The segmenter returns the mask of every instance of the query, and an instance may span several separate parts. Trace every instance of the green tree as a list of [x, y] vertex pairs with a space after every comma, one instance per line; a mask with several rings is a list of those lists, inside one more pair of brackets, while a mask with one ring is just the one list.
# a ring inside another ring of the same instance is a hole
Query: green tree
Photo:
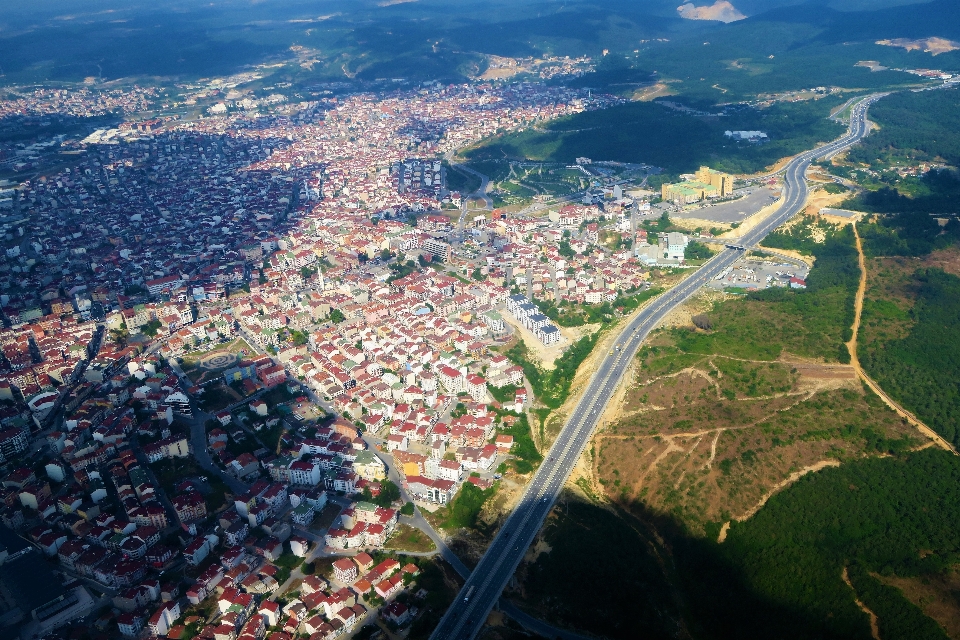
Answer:
[[657, 231], [665, 231], [672, 226], [672, 223], [669, 216], [668, 212], [664, 211], [661, 215], [657, 222]]
[[374, 502], [380, 506], [387, 507], [401, 498], [401, 493], [399, 488], [396, 484], [389, 480], [381, 481], [380, 491], [379, 495], [375, 498]]
[[713, 256], [714, 252], [704, 244], [696, 241], [689, 242], [684, 251], [684, 256], [686, 260], [705, 260]]
[[341, 323], [346, 319], [343, 313], [338, 309], [335, 308], [330, 311], [329, 319], [332, 323], [337, 324]]
[[160, 321], [156, 319], [152, 320], [142, 327], [141, 331], [146, 335], [150, 337], [157, 337], [158, 332], [162, 325]]
[[124, 323], [120, 327], [110, 330], [111, 340], [121, 349], [125, 348], [129, 340], [129, 331]]

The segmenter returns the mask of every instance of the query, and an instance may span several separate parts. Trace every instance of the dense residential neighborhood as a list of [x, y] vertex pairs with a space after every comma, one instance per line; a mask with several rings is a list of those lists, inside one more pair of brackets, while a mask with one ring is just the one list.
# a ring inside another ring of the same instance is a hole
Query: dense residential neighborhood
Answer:
[[[538, 304], [603, 304], [645, 287], [651, 273], [630, 246], [600, 247], [599, 224], [629, 225], [629, 199], [560, 205], [541, 216], [467, 208], [468, 195], [447, 189], [442, 155], [492, 133], [614, 103], [615, 99], [561, 87], [477, 84], [348, 96], [290, 105], [276, 99], [264, 113], [216, 102], [202, 119], [129, 119], [115, 128], [98, 130], [78, 145], [79, 161], [53, 175], [25, 181], [0, 202], [6, 249], [0, 263], [2, 326], [0, 330], [0, 451], [3, 467], [0, 543], [8, 550], [0, 581], [20, 564], [40, 562], [35, 587], [16, 597], [7, 616], [34, 638], [85, 616], [125, 636], [246, 640], [336, 637], [369, 623], [406, 625], [417, 617], [422, 598], [395, 600], [421, 572], [383, 553], [391, 538], [410, 525], [437, 539], [430, 525], [403, 518], [451, 506], [465, 484], [484, 491], [495, 485], [513, 455], [514, 435], [506, 434], [533, 399], [522, 365], [502, 355], [508, 345], [533, 338], [543, 347], [565, 348], [572, 341]], [[155, 97], [149, 90], [125, 97], [86, 90], [75, 92], [35, 92], [3, 106], [39, 119], [63, 109], [139, 112]]]

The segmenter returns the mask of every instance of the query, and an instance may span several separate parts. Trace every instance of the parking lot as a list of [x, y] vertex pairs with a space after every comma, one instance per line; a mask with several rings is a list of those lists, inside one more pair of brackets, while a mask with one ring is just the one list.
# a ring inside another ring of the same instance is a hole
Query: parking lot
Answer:
[[771, 287], [789, 287], [791, 278], [805, 280], [809, 272], [809, 268], [795, 264], [771, 260], [751, 259], [744, 259], [734, 264], [732, 268], [726, 270], [707, 285], [715, 290], [730, 289], [757, 290]]
[[663, 208], [669, 211], [671, 217], [705, 220], [727, 224], [741, 222], [776, 200], [776, 191], [769, 187], [752, 187], [748, 189], [737, 191], [744, 196], [732, 201], [712, 204], [708, 201], [698, 205], [689, 205], [678, 210], [677, 206], [667, 203], [663, 203], [652, 208], [656, 218], [662, 213]]

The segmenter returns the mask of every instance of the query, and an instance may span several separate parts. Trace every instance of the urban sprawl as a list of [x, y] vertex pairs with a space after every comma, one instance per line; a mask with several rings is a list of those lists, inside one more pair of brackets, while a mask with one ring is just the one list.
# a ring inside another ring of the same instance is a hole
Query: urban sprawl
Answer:
[[[283, 95], [244, 104], [213, 90], [203, 118], [136, 117], [155, 101], [155, 91], [37, 90], [0, 103], [0, 114], [41, 123], [55, 114], [88, 117], [123, 112], [124, 122], [61, 145], [70, 165], [0, 188], [0, 218], [4, 242], [0, 265], [0, 456], [3, 466], [0, 542], [1, 581], [0, 625], [22, 625], [21, 637], [39, 637], [82, 617], [128, 636], [242, 640], [337, 637], [375, 619], [401, 626], [416, 618], [425, 593], [416, 583], [421, 568], [382, 553], [399, 526], [413, 526], [413, 506], [428, 512], [452, 503], [465, 485], [489, 490], [509, 467], [515, 437], [507, 434], [534, 399], [522, 366], [502, 354], [516, 340], [555, 356], [579, 337], [547, 317], [543, 304], [603, 305], [646, 288], [656, 265], [682, 265], [686, 236], [673, 232], [651, 245], [630, 215], [648, 205], [614, 185], [536, 216], [467, 207], [469, 195], [447, 190], [444, 155], [492, 134], [615, 103], [617, 98], [527, 83], [512, 85], [434, 85], [414, 91], [356, 95], [290, 104]], [[28, 169], [40, 147], [27, 146], [0, 158], [4, 168]], [[726, 177], [706, 172], [694, 187], [727, 193]], [[600, 241], [606, 232], [633, 233], [631, 241], [608, 246]], [[329, 560], [325, 576], [304, 568]]]

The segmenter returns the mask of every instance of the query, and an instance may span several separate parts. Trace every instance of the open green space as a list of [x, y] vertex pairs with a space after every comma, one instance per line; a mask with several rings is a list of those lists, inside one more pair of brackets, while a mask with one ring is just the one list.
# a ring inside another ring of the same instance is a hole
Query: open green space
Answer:
[[574, 343], [559, 357], [555, 361], [555, 368], [545, 371], [528, 358], [526, 346], [522, 342], [518, 342], [504, 353], [508, 358], [523, 368], [525, 376], [533, 388], [538, 400], [551, 409], [559, 408], [568, 397], [573, 379], [580, 365], [590, 354], [599, 339], [599, 332], [583, 337]]
[[[807, 279], [807, 289], [799, 291], [783, 288], [772, 288], [750, 293], [740, 300], [717, 304], [709, 314], [713, 328], [706, 332], [692, 332], [680, 329], [674, 330], [678, 347], [686, 353], [719, 354], [762, 360], [775, 360], [784, 351], [803, 356], [847, 363], [849, 358], [844, 342], [849, 339], [854, 311], [854, 298], [859, 280], [859, 271], [853, 235], [850, 226], [839, 228], [805, 219], [794, 225], [789, 231], [772, 234], [764, 241], [765, 246], [798, 250], [816, 256], [816, 262]], [[815, 228], [826, 236], [822, 243], [815, 242], [813, 232]]]
[[425, 514], [432, 524], [446, 530], [467, 529], [473, 529], [477, 527], [479, 515], [484, 504], [496, 491], [496, 486], [483, 490], [468, 482], [464, 482], [460, 490], [449, 505], [440, 509], [433, 513]]
[[405, 524], [399, 524], [396, 530], [389, 538], [384, 546], [385, 549], [414, 552], [427, 552], [435, 550], [436, 546], [430, 538], [420, 530]]
[[275, 578], [282, 586], [290, 576], [292, 571], [301, 566], [305, 558], [294, 555], [289, 552], [285, 552], [272, 563], [279, 568]]
[[[543, 457], [538, 450], [533, 440], [530, 424], [526, 412], [518, 415], [509, 412], [505, 412], [497, 428], [499, 434], [512, 436], [515, 440], [510, 452], [513, 457], [511, 463], [516, 471], [521, 474], [529, 473], [542, 461]], [[511, 416], [517, 419], [511, 426], [506, 426], [502, 420], [504, 416]]]
[[235, 403], [240, 401], [243, 397], [233, 389], [225, 384], [218, 382], [205, 386], [198, 400], [199, 408], [208, 413], [215, 413]]
[[180, 365], [185, 374], [196, 384], [209, 380], [218, 376], [228, 369], [236, 365], [237, 360], [250, 356], [256, 353], [243, 338], [239, 338], [209, 351], [196, 350], [185, 354], [180, 358]]

